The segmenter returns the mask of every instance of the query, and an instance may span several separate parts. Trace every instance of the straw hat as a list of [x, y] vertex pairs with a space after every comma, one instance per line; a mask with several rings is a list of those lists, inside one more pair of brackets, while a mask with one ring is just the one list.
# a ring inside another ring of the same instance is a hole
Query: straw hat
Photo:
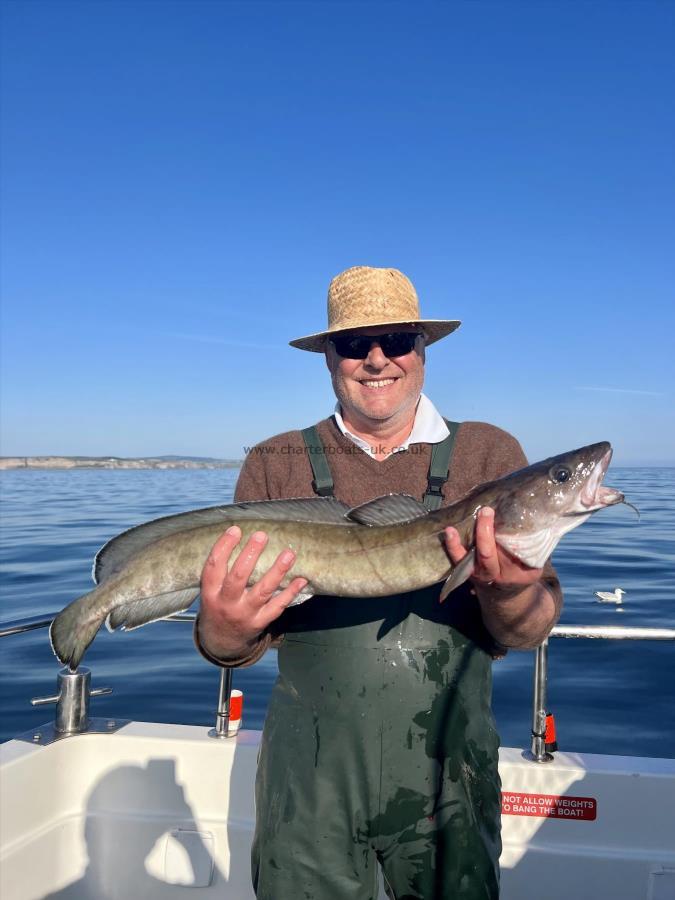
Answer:
[[422, 326], [427, 337], [426, 344], [430, 344], [453, 332], [461, 323], [457, 320], [422, 319], [420, 315], [419, 302], [414, 286], [403, 273], [395, 269], [355, 266], [339, 274], [331, 281], [328, 292], [328, 328], [324, 331], [290, 341], [291, 346], [307, 351], [324, 352], [326, 340], [331, 334], [373, 326], [413, 324]]

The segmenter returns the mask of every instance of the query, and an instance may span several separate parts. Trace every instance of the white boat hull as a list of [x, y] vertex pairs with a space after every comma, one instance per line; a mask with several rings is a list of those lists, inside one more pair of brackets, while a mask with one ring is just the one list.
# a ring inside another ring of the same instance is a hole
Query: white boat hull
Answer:
[[[44, 747], [13, 740], [0, 747], [0, 796], [2, 803], [0, 866], [0, 896], [5, 900], [67, 900], [149, 900], [186, 896], [186, 891], [199, 889], [199, 898], [248, 900], [254, 896], [250, 884], [250, 846], [254, 824], [253, 787], [260, 732], [242, 731], [234, 740], [209, 739], [206, 728], [133, 722], [113, 735], [85, 734]], [[558, 753], [550, 764], [535, 764], [524, 759], [520, 750], [504, 748], [499, 757], [504, 799], [502, 873], [502, 900], [598, 900], [675, 900], [675, 760]]]

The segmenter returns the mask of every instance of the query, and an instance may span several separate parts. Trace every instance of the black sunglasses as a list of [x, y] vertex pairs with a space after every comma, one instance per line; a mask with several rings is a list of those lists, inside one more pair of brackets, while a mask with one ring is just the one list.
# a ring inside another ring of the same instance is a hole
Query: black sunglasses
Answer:
[[420, 334], [415, 332], [394, 332], [380, 335], [342, 335], [332, 336], [330, 340], [339, 356], [343, 358], [354, 359], [366, 359], [374, 342], [377, 343], [385, 356], [390, 358], [406, 355], [412, 351]]

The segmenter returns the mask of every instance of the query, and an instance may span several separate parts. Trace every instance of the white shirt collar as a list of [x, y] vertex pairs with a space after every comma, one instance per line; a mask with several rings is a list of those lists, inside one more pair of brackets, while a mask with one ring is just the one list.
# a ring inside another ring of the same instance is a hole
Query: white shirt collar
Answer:
[[[408, 449], [411, 444], [420, 443], [439, 443], [445, 439], [449, 433], [446, 423], [432, 402], [422, 393], [419, 399], [412, 430], [408, 438], [400, 445], [392, 449], [391, 454]], [[348, 431], [342, 418], [339, 403], [336, 403], [334, 414], [338, 427], [343, 434], [370, 456], [375, 458], [375, 454], [370, 444], [362, 438]]]

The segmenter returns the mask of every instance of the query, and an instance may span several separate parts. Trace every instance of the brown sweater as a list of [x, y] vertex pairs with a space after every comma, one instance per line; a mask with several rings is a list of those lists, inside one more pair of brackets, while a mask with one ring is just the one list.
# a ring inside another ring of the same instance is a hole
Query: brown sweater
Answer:
[[[334, 482], [334, 492], [337, 499], [352, 507], [388, 493], [406, 493], [421, 500], [427, 488], [427, 479], [432, 444], [415, 444], [380, 461], [372, 458], [341, 433], [333, 417], [322, 421], [317, 425]], [[291, 431], [273, 437], [251, 449], [241, 470], [235, 493], [235, 501], [313, 497], [311, 464], [300, 431]], [[448, 478], [443, 488], [443, 506], [448, 505], [478, 484], [498, 478], [528, 464], [518, 440], [504, 431], [487, 423], [465, 422], [460, 425], [455, 442]], [[452, 592], [447, 601], [456, 608], [456, 619], [452, 624], [495, 656], [502, 656], [505, 650], [494, 641], [483, 626], [478, 602], [467, 584]], [[293, 611], [287, 610], [262, 637], [248, 657], [224, 661], [213, 657], [196, 642], [201, 653], [213, 663], [230, 667], [250, 665], [258, 660], [270, 646], [284, 638], [284, 619]], [[562, 592], [555, 572], [548, 561], [542, 579], [555, 598], [558, 616], [562, 605]]]

